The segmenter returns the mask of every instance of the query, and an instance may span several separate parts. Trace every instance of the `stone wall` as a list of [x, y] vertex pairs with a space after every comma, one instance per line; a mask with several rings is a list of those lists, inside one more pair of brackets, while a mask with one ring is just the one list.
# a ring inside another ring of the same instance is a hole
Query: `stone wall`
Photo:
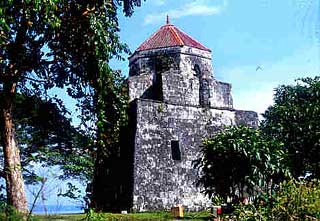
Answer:
[[152, 87], [153, 81], [153, 75], [149, 73], [150, 74], [146, 73], [147, 74], [136, 75], [138, 76], [132, 76], [128, 79], [129, 95], [129, 102], [130, 102], [137, 98], [149, 98], [151, 95], [150, 88]]
[[161, 74], [162, 76], [163, 101], [167, 103], [175, 104], [196, 106], [199, 105], [199, 79], [193, 76], [189, 76], [184, 74], [179, 71], [168, 71]]
[[213, 76], [213, 72], [211, 56], [210, 52], [201, 50], [195, 48], [187, 47], [182, 47], [181, 51], [180, 58], [179, 70], [185, 74], [188, 75], [197, 75], [197, 73], [195, 73], [195, 67], [197, 64], [201, 73], [198, 77], [203, 78], [212, 78]]
[[209, 99], [210, 107], [218, 107], [233, 108], [233, 101], [231, 93], [231, 84], [223, 82], [217, 81], [213, 81], [211, 86], [209, 87], [213, 89], [211, 90], [210, 91], [210, 97]]
[[[230, 109], [201, 108], [194, 106], [189, 106], [168, 104], [149, 100], [139, 99], [135, 101], [136, 108], [135, 119], [136, 124], [134, 140], [133, 183], [133, 209], [140, 211], [147, 210], [156, 210], [167, 209], [178, 204], [184, 205], [187, 210], [200, 210], [210, 205], [210, 201], [204, 195], [200, 193], [200, 189], [196, 187], [197, 171], [193, 169], [192, 162], [199, 157], [199, 150], [203, 139], [213, 135], [227, 125], [234, 125], [239, 122], [246, 122], [250, 125], [256, 125], [257, 121], [257, 114], [252, 114], [255, 112], [237, 111]], [[172, 141], [178, 141], [179, 147], [181, 154], [181, 160], [174, 160], [172, 154]]]
[[231, 84], [216, 81], [213, 76], [213, 70], [211, 62], [211, 56], [210, 52], [184, 46], [185, 47], [174, 47], [137, 52], [130, 57], [129, 95], [131, 101], [137, 98], [143, 98], [163, 101], [167, 103], [186, 105], [199, 106], [221, 107], [232, 108]]
[[159, 49], [135, 52], [132, 56], [129, 57], [129, 66], [130, 70], [129, 72], [129, 76], [141, 75], [142, 74], [148, 73], [154, 75], [157, 70], [156, 71], [156, 66], [159, 61], [159, 59], [163, 59], [171, 63], [171, 67], [175, 69], [179, 69], [180, 57], [181, 48], [179, 45], [178, 47], [174, 47]]

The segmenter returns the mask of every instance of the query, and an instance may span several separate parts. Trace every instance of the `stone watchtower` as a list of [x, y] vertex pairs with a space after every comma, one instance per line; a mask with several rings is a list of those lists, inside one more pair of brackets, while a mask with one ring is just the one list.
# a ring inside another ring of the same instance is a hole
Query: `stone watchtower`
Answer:
[[128, 81], [131, 106], [132, 111], [131, 118], [133, 167], [131, 207], [137, 210], [157, 210], [169, 208], [180, 204], [191, 210], [198, 210], [210, 205], [209, 199], [204, 196], [196, 185], [197, 173], [193, 168], [192, 162], [199, 157], [199, 151], [203, 139], [210, 137], [227, 125], [245, 124], [253, 127], [257, 126], [258, 120], [257, 113], [250, 111], [241, 111], [233, 109], [233, 104], [230, 84], [218, 81], [214, 77], [211, 58], [211, 50], [201, 44], [168, 22], [142, 44], [138, 48], [129, 59], [130, 72]]

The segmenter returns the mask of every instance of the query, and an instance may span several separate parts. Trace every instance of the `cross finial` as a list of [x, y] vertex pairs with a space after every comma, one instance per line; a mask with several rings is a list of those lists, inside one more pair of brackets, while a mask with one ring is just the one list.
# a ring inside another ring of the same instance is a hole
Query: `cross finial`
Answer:
[[169, 15], [167, 15], [166, 18], [166, 24], [170, 24]]

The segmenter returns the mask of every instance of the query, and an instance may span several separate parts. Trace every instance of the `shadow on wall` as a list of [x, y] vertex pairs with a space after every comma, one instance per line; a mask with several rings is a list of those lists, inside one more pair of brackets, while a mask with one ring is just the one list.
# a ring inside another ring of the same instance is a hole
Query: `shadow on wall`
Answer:
[[97, 186], [93, 187], [99, 190], [99, 196], [95, 196], [91, 203], [92, 203], [103, 207], [96, 208], [98, 211], [119, 213], [124, 210], [129, 211], [133, 208], [133, 178], [134, 146], [136, 127], [136, 123], [135, 102], [132, 102], [129, 111], [129, 116], [131, 116], [128, 123], [128, 126], [121, 128], [120, 137], [120, 150], [115, 153], [109, 153], [108, 156], [101, 160], [99, 171], [100, 175], [96, 177], [100, 178], [94, 182]]

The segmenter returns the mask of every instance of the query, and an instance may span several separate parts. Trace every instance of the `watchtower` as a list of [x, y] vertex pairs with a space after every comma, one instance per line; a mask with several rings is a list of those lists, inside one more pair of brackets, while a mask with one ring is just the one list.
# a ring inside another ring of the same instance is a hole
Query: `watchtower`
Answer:
[[180, 204], [190, 210], [200, 210], [210, 205], [210, 200], [201, 193], [201, 187], [196, 187], [197, 172], [193, 167], [193, 161], [199, 157], [199, 151], [203, 140], [214, 135], [218, 131], [229, 125], [245, 124], [253, 127], [257, 126], [258, 120], [257, 113], [250, 111], [234, 110], [231, 92], [231, 84], [222, 82], [215, 79], [212, 65], [211, 50], [200, 43], [170, 23], [167, 17], [167, 22], [144, 42], [139, 46], [129, 59], [130, 72], [128, 80], [130, 101], [132, 111], [130, 117], [131, 121], [132, 145], [132, 200], [131, 204], [133, 208], [140, 211], [145, 210], [157, 210], [169, 208]]

